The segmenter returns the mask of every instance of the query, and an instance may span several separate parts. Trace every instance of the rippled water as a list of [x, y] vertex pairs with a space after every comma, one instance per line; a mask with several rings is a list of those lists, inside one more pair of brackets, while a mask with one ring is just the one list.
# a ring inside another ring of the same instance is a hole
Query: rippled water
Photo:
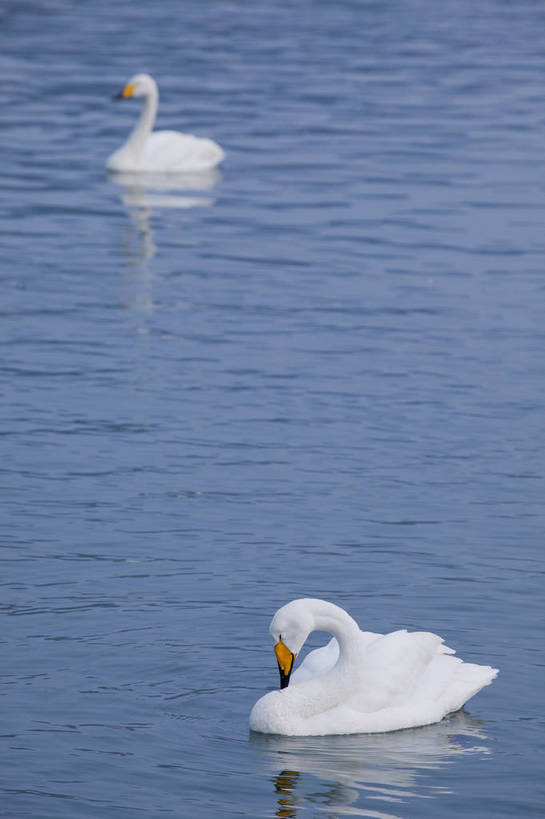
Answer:
[[[2, 249], [2, 615], [0, 815], [8, 817], [244, 816], [501, 817], [541, 815], [543, 752], [544, 309], [544, 140], [545, 12], [540, 2], [254, 2], [117, 3], [18, 0], [2, 5]], [[381, 736], [294, 739], [248, 736], [247, 717], [253, 701], [278, 682], [266, 627], [277, 606], [301, 595], [325, 597], [346, 607], [366, 630], [406, 627], [438, 631], [465, 659], [498, 665], [501, 676], [461, 712], [435, 726]], [[228, 155], [219, 175], [186, 180], [107, 178], [103, 164], [134, 122], [138, 104], [113, 104], [111, 97], [135, 71], [152, 71], [162, 88], [159, 124], [214, 137]]]

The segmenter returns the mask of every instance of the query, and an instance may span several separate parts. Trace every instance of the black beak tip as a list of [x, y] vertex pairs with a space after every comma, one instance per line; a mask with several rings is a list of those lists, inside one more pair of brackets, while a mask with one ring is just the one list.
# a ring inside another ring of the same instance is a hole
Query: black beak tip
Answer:
[[289, 684], [290, 674], [285, 675], [283, 671], [280, 671], [280, 688], [282, 689], [287, 688]]
[[123, 99], [123, 91], [121, 91], [118, 93], [113, 95], [112, 98], [114, 100], [119, 100]]

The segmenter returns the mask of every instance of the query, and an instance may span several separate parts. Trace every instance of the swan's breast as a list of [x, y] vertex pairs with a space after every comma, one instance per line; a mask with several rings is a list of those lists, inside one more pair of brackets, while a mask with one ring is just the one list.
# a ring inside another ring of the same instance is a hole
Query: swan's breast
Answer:
[[254, 705], [250, 714], [249, 722], [251, 730], [263, 733], [281, 734], [288, 735], [293, 734], [294, 726], [298, 720], [289, 705], [289, 697], [284, 696], [288, 689], [284, 691], [273, 691], [268, 693], [259, 699]]

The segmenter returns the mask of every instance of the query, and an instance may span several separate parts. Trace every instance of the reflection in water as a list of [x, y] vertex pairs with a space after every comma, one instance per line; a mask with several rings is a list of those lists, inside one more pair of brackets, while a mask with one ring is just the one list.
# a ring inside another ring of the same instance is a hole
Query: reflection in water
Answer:
[[124, 236], [122, 251], [126, 259], [127, 269], [127, 291], [123, 299], [132, 309], [148, 312], [153, 309], [153, 272], [149, 264], [150, 260], [155, 256], [157, 250], [151, 225], [151, 212], [150, 208], [129, 209], [130, 228]]
[[283, 819], [289, 819], [296, 816], [294, 795], [293, 793], [300, 775], [298, 771], [284, 770], [274, 777], [275, 785], [275, 789], [278, 795], [278, 802], [279, 808], [275, 815]]
[[[265, 753], [268, 766], [279, 771], [273, 778], [277, 800], [276, 816], [294, 819], [311, 803], [327, 813], [358, 815], [383, 819], [399, 819], [399, 814], [377, 810], [376, 804], [382, 801], [391, 809], [392, 803], [437, 795], [440, 791], [427, 784], [422, 774], [454, 761], [461, 755], [469, 753], [489, 754], [489, 750], [483, 743], [486, 737], [479, 722], [462, 711], [432, 726], [382, 734], [319, 737], [285, 737], [250, 733], [251, 746]], [[314, 779], [321, 780], [318, 787]]]
[[127, 209], [132, 228], [123, 247], [130, 273], [130, 294], [128, 300], [134, 309], [148, 311], [153, 310], [153, 298], [152, 294], [153, 274], [148, 262], [155, 256], [157, 251], [151, 221], [153, 213], [162, 209], [187, 209], [213, 205], [215, 201], [212, 197], [202, 196], [202, 192], [210, 190], [220, 179], [220, 173], [216, 168], [197, 173], [181, 174], [147, 173], [143, 174], [129, 173], [110, 173], [107, 178], [122, 189], [121, 200]]
[[183, 174], [148, 173], [143, 174], [129, 173], [110, 173], [108, 179], [123, 189], [121, 197], [124, 204], [130, 208], [143, 208], [147, 207], [176, 208], [184, 209], [196, 207], [205, 207], [214, 204], [215, 199], [198, 195], [188, 195], [210, 190], [220, 180], [220, 173], [216, 168], [197, 173]]

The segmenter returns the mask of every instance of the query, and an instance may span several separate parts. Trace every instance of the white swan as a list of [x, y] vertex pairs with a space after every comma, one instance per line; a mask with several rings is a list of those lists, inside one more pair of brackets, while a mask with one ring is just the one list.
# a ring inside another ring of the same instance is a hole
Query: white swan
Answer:
[[[383, 635], [360, 631], [356, 622], [340, 607], [318, 599], [299, 599], [285, 605], [276, 612], [270, 626], [280, 672], [281, 690], [271, 691], [256, 702], [250, 714], [250, 728], [257, 732], [287, 735], [315, 735], [384, 732], [430, 724], [461, 708], [465, 702], [496, 677], [498, 669], [462, 662], [436, 634], [402, 630]], [[292, 684], [288, 687], [295, 657], [313, 630], [329, 632], [334, 637], [326, 646], [311, 652], [293, 675]]]
[[134, 76], [119, 94], [118, 98], [144, 97], [145, 103], [139, 120], [125, 143], [108, 158], [106, 165], [107, 170], [121, 172], [197, 173], [213, 167], [223, 160], [225, 153], [213, 140], [169, 130], [152, 132], [157, 110], [159, 97], [158, 88], [154, 79], [146, 74], [139, 74]]

